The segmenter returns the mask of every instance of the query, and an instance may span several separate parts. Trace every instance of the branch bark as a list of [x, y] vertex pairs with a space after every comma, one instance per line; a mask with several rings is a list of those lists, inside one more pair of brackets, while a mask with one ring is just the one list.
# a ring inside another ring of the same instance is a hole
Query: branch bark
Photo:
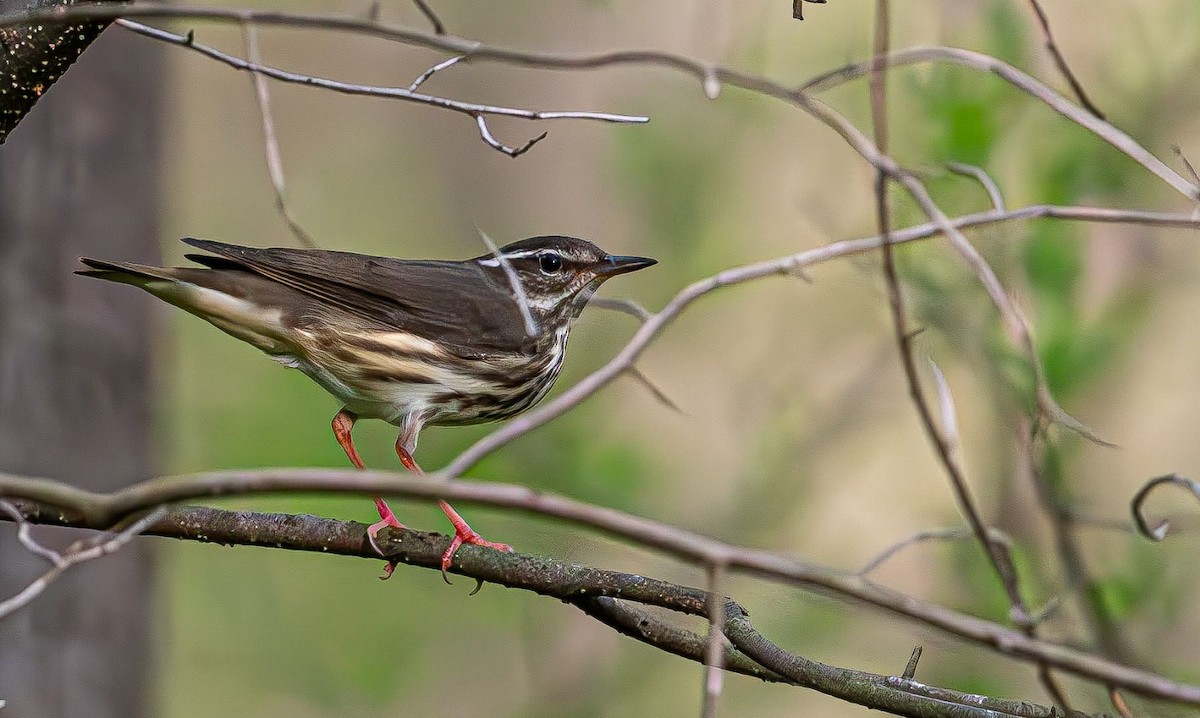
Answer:
[[[1041, 639], [892, 590], [854, 575], [771, 552], [729, 545], [699, 534], [618, 511], [512, 485], [462, 480], [446, 481], [434, 473], [424, 478], [374, 471], [318, 469], [270, 469], [222, 472], [155, 479], [109, 494], [98, 494], [49, 480], [0, 474], [0, 496], [50, 507], [37, 510], [30, 520], [101, 529], [122, 518], [162, 505], [207, 496], [281, 492], [330, 493], [445, 500], [509, 508], [561, 519], [653, 548], [694, 563], [723, 563], [728, 569], [834, 595], [882, 610], [903, 619], [928, 625], [1017, 659], [1040, 662], [1102, 684], [1118, 686], [1133, 693], [1200, 706], [1200, 686], [1182, 684], [1155, 673], [1115, 663], [1100, 656]], [[306, 517], [277, 516], [266, 522], [260, 514], [187, 514], [173, 527], [154, 526], [166, 535], [231, 544], [266, 546], [379, 558], [368, 545], [364, 525]], [[507, 555], [546, 569], [564, 565], [549, 559], [528, 557], [464, 546], [450, 571], [486, 581], [532, 590], [539, 579], [528, 578], [523, 585], [509, 582]], [[438, 567], [449, 538], [429, 533], [432, 548], [418, 546], [414, 537], [427, 536], [419, 532], [384, 532], [379, 533], [389, 558], [413, 565]], [[701, 618], [707, 615], [703, 600], [688, 604]], [[649, 604], [673, 608], [666, 600], [645, 600]], [[699, 656], [703, 656], [704, 639], [697, 636]]]
[[[645, 577], [517, 553], [503, 553], [466, 544], [457, 553], [452, 573], [555, 598], [574, 606], [625, 635], [698, 663], [704, 663], [709, 644], [706, 637], [657, 619], [635, 608], [636, 604], [655, 606], [690, 616], [706, 617], [711, 604], [723, 605], [725, 632], [733, 646], [722, 649], [724, 669], [765, 680], [802, 686], [867, 707], [914, 718], [965, 718], [1086, 716], [1076, 712], [1065, 714], [1052, 707], [937, 688], [896, 676], [888, 676], [823, 664], [780, 648], [752, 627], [747, 610], [731, 598], [710, 596], [706, 591]], [[303, 515], [258, 513], [186, 506], [167, 510], [147, 528], [146, 534], [212, 543], [307, 551], [374, 559], [380, 558], [369, 543], [365, 524]], [[440, 570], [440, 559], [451, 538], [438, 533], [389, 529], [378, 534], [387, 558], [411, 566]], [[60, 511], [22, 502], [18, 506], [28, 522], [100, 528], [86, 521], [70, 519]]]

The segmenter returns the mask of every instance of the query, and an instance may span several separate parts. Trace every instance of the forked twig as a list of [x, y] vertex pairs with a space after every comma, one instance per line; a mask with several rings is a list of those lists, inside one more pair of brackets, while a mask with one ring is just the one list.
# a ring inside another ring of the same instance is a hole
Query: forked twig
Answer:
[[[582, 119], [623, 124], [641, 124], [649, 121], [649, 117], [589, 111], [543, 111], [467, 102], [422, 93], [399, 87], [386, 87], [348, 83], [288, 71], [239, 58], [211, 47], [196, 43], [192, 33], [181, 35], [126, 20], [122, 25], [133, 32], [165, 42], [185, 47], [236, 69], [272, 78], [278, 81], [326, 89], [346, 94], [386, 98], [420, 103], [469, 115], [475, 120], [485, 142], [497, 150], [514, 157], [524, 153], [544, 137], [545, 133], [518, 148], [507, 147], [494, 138], [487, 128], [486, 117], [494, 115], [536, 120]], [[258, 16], [253, 13], [245, 13], [240, 16], [248, 23]]]
[[475, 118], [482, 140], [491, 147], [511, 157], [516, 158], [530, 150], [533, 146], [548, 137], [548, 132], [544, 132], [532, 138], [519, 147], [508, 147], [493, 136], [487, 124], [486, 117], [482, 114], [476, 114]]
[[[26, 606], [45, 591], [52, 582], [73, 566], [117, 552], [149, 527], [158, 522], [165, 512], [164, 508], [158, 507], [117, 533], [102, 535], [94, 539], [78, 542], [64, 553], [60, 554], [44, 547], [35, 553], [52, 561], [52, 567], [13, 596], [0, 602], [0, 620]], [[18, 529], [29, 526], [22, 513], [16, 510]], [[0, 502], [6, 515], [13, 507], [7, 502]], [[23, 538], [22, 543], [28, 546]]]

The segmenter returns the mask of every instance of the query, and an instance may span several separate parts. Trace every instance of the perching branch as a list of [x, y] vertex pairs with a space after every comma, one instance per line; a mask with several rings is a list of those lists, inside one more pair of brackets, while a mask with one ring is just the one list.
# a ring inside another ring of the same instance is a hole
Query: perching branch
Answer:
[[[964, 693], [926, 685], [911, 680], [822, 664], [782, 649], [756, 631], [742, 606], [724, 597], [713, 598], [708, 592], [649, 578], [516, 553], [503, 553], [468, 545], [461, 548], [451, 570], [456, 574], [563, 600], [622, 632], [650, 645], [703, 664], [714, 643], [696, 634], [653, 618], [637, 609], [637, 603], [663, 608], [690, 616], [707, 617], [712, 606], [717, 606], [731, 645], [720, 650], [725, 669], [769, 681], [794, 683], [871, 708], [918, 718], [997, 718], [1050, 718], [1063, 715], [1046, 706]], [[199, 507], [178, 507], [144, 519], [136, 526], [146, 534], [228, 545], [254, 546], [379, 559], [369, 542], [364, 524], [300, 515], [238, 512]], [[451, 538], [437, 533], [388, 529], [378, 535], [388, 559], [412, 566], [440, 570], [440, 557]], [[24, 504], [20, 507], [27, 521], [95, 528], [89, 521], [65, 518], [57, 511]]]
[[[1102, 684], [1118, 686], [1137, 694], [1200, 706], [1200, 686], [1186, 685], [1067, 646], [1029, 637], [1017, 631], [888, 589], [857, 576], [772, 552], [735, 546], [690, 531], [620, 512], [519, 486], [463, 480], [449, 481], [437, 473], [423, 478], [377, 471], [318, 469], [267, 469], [252, 471], [232, 471], [159, 478], [139, 483], [109, 494], [90, 492], [53, 480], [0, 474], [0, 497], [47, 506], [29, 520], [93, 528], [109, 527], [121, 517], [162, 505], [203, 497], [274, 493], [332, 493], [474, 503], [552, 517], [637, 543], [695, 564], [724, 563], [728, 569], [815, 591], [829, 593], [997, 650], [1010, 658], [1040, 662]], [[365, 525], [338, 522], [341, 533], [312, 532], [313, 517], [282, 517], [270, 541], [260, 542], [264, 527], [252, 522], [243, 526], [235, 521], [241, 514], [226, 512], [219, 514], [227, 524], [192, 523], [195, 533], [212, 541], [231, 543], [240, 535], [253, 540], [246, 543], [353, 555], [376, 556], [366, 548]], [[381, 532], [387, 553], [414, 548], [407, 538], [415, 532], [391, 533]], [[429, 548], [428, 566], [440, 568], [440, 556], [448, 536]], [[497, 553], [464, 545], [461, 556]], [[462, 573], [496, 583], [497, 574]], [[694, 615], [706, 616], [702, 602]]]

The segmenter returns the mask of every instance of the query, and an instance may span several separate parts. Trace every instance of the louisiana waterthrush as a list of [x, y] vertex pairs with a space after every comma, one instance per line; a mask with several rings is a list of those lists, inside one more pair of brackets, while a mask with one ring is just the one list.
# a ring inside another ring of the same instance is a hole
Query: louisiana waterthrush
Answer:
[[[357, 469], [364, 467], [350, 434], [358, 417], [382, 419], [401, 428], [395, 447], [404, 467], [421, 472], [412, 456], [421, 428], [427, 425], [465, 425], [505, 419], [532, 407], [549, 391], [560, 370], [570, 329], [597, 288], [608, 278], [656, 264], [649, 258], [610, 255], [586, 240], [564, 236], [539, 236], [512, 243], [492, 253], [462, 261], [406, 260], [322, 250], [247, 247], [191, 238], [182, 241], [212, 254], [186, 254], [204, 268], [170, 268], [84, 258], [81, 274], [133, 285], [206, 320], [227, 333], [258, 348], [283, 365], [301, 370], [344, 404], [331, 423], [337, 440]], [[510, 551], [508, 546], [483, 540], [447, 502], [439, 505], [455, 527], [455, 538], [441, 559], [445, 573], [459, 545], [467, 542]], [[383, 499], [375, 498], [380, 520], [369, 528], [371, 542], [384, 526], [402, 527]]]

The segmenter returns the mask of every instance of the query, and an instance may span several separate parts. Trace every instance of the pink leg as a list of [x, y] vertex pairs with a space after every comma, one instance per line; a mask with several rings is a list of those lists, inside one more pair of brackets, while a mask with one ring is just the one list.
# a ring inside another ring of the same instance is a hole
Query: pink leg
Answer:
[[[345, 452], [352, 464], [359, 470], [364, 470], [364, 465], [360, 456], [353, 443], [351, 433], [357, 418], [355, 414], [343, 408], [335, 416], [332, 422], [332, 428], [336, 439]], [[386, 527], [399, 528], [406, 528], [397, 519], [387, 503], [381, 497], [375, 497], [374, 501], [381, 520], [368, 527], [368, 535], [371, 545], [379, 554], [384, 555], [377, 543], [376, 538], [377, 532]], [[381, 580], [389, 578], [394, 570], [397, 563], [389, 562], [384, 569], [384, 574], [380, 576]]]
[[[447, 502], [439, 499], [438, 504], [440, 508], [453, 525], [455, 529], [455, 535], [450, 545], [441, 557], [441, 569], [444, 579], [449, 583], [447, 572], [453, 563], [453, 558], [459, 547], [465, 543], [483, 546], [504, 552], [513, 552], [510, 545], [485, 540], [477, 532], [473, 530], [455, 509]], [[396, 450], [402, 464], [409, 470], [420, 475], [425, 474], [405, 447], [402, 434], [396, 445]]]

